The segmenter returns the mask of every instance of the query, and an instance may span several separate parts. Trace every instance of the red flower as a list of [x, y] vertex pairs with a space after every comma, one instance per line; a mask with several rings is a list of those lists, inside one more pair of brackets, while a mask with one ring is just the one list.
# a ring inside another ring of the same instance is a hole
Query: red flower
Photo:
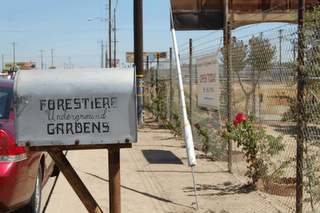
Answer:
[[194, 125], [196, 129], [199, 129], [200, 128], [200, 124], [198, 123], [197, 123]]
[[233, 125], [235, 126], [239, 123], [240, 124], [242, 122], [238, 122], [236, 119], [234, 122], [233, 120]]
[[242, 120], [244, 121], [247, 120], [247, 116], [246, 118], [242, 113], [238, 113], [236, 117], [236, 120], [240, 125]]
[[236, 117], [236, 118], [237, 121], [241, 121], [241, 119], [243, 116], [243, 114], [242, 113], [238, 113]]

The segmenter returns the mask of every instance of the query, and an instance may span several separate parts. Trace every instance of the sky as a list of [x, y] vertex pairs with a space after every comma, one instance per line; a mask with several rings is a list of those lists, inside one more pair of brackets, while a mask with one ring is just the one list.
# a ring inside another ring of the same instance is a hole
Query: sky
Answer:
[[[4, 62], [13, 62], [13, 47], [15, 47], [15, 62], [36, 62], [38, 69], [40, 69], [41, 59], [41, 51], [42, 49], [44, 69], [53, 65], [60, 69], [70, 66], [70, 61], [73, 68], [97, 68], [101, 67], [101, 40], [104, 44], [108, 44], [108, 32], [109, 24], [98, 18], [88, 22], [88, 18], [100, 17], [109, 18], [108, 0], [57, 0], [53, 1], [35, 0], [13, 0], [1, 2], [2, 10], [0, 14], [0, 52], [3, 56]], [[173, 47], [172, 36], [170, 29], [170, 13], [169, 0], [161, 1], [143, 0], [143, 48], [144, 52], [168, 52], [170, 47]], [[113, 20], [115, 6], [116, 8], [116, 58], [120, 60], [120, 67], [132, 66], [132, 63], [126, 63], [125, 52], [133, 52], [134, 47], [133, 43], [134, 39], [133, 30], [133, 0], [111, 0], [112, 16]], [[210, 39], [219, 44], [221, 41], [222, 31], [177, 31], [177, 41], [182, 47], [189, 42], [189, 38], [201, 38], [210, 34]], [[253, 31], [257, 32], [265, 27], [255, 27], [247, 30], [248, 32]], [[113, 57], [113, 48], [114, 42], [112, 42], [112, 59]], [[114, 32], [112, 30], [112, 41], [115, 40], [113, 36]], [[203, 38], [201, 42], [207, 42]], [[241, 33], [246, 33], [244, 29]]]

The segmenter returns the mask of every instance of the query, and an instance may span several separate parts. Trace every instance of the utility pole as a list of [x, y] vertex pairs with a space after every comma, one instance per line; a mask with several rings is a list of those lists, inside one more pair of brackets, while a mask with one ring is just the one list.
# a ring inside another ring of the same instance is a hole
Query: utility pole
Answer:
[[[108, 68], [108, 65], [109, 63], [108, 63], [108, 45], [106, 44], [106, 52], [105, 52], [105, 68]], [[107, 43], [107, 42], [106, 42]]]
[[142, 16], [143, 12], [142, 7], [142, 0], [134, 0], [134, 64], [136, 69], [137, 91], [137, 104], [139, 104], [138, 111], [138, 124], [143, 124], [143, 109], [139, 106], [143, 104], [142, 81], [143, 77], [143, 20]]
[[14, 69], [15, 71], [15, 44], [18, 44], [15, 42], [10, 43], [13, 44], [13, 66], [12, 66]]
[[51, 49], [52, 62], [52, 69], [53, 67], [53, 50], [55, 49]]
[[39, 50], [41, 53], [41, 70], [43, 70], [43, 53], [42, 55], [43, 50]]

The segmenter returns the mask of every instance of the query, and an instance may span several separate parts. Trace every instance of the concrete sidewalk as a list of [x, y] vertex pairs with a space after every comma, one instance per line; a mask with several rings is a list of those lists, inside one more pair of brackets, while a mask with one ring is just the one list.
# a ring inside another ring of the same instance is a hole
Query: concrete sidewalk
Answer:
[[[140, 213], [187, 212], [199, 212], [196, 208], [196, 202], [191, 169], [188, 165], [183, 141], [175, 139], [171, 133], [167, 130], [157, 128], [141, 127], [138, 133], [138, 142], [133, 145], [132, 149], [121, 149], [120, 154], [121, 178], [121, 212]], [[197, 164], [195, 168], [195, 176], [197, 187], [199, 206], [202, 212], [276, 212], [274, 207], [267, 204], [261, 205], [265, 200], [261, 197], [251, 193], [259, 193], [249, 191], [245, 193], [238, 193], [244, 183], [241, 179], [228, 172], [226, 164], [219, 162], [215, 162], [205, 157], [202, 152], [196, 151], [197, 159]], [[108, 177], [108, 150], [85, 150], [83, 151], [69, 151], [67, 157], [70, 162], [104, 213], [109, 212]], [[45, 213], [78, 213], [87, 212], [84, 206], [62, 174], [60, 174], [48, 206]], [[251, 210], [248, 210], [248, 204], [242, 201], [250, 200]], [[259, 207], [254, 206], [259, 204]]]

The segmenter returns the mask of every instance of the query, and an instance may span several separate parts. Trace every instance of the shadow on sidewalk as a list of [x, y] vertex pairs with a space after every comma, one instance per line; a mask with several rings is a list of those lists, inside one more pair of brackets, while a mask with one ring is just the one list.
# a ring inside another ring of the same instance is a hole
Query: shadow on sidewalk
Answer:
[[[169, 203], [180, 206], [192, 209], [195, 209], [192, 207], [180, 204], [173, 202], [170, 200], [153, 195], [148, 193], [139, 191], [135, 189], [134, 189], [121, 185], [122, 188], [132, 191], [136, 193], [138, 193], [151, 198], [164, 202]], [[108, 182], [110, 181], [106, 179], [98, 176], [94, 174], [82, 171], [83, 172], [88, 175], [90, 175], [103, 181]]]
[[183, 165], [183, 163], [180, 158], [179, 158], [170, 151], [160, 150], [142, 150], [142, 152], [147, 161], [151, 164], [178, 164]]
[[[222, 184], [213, 185], [207, 184], [197, 184], [197, 188], [196, 186], [198, 192], [205, 191], [213, 191], [213, 193], [207, 194], [199, 194], [199, 196], [222, 196], [238, 194], [248, 194], [252, 192], [256, 191], [255, 187], [249, 184], [247, 185], [235, 185], [228, 181]], [[186, 187], [185, 186], [184, 191], [189, 192], [191, 192], [195, 189], [192, 187]]]

